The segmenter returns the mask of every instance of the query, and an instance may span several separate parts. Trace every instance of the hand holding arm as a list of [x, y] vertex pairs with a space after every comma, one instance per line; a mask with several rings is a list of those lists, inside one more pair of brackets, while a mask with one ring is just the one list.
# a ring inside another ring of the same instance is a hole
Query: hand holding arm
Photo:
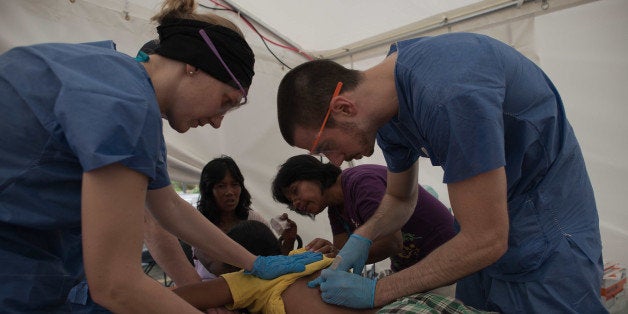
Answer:
[[174, 191], [172, 187], [168, 186], [157, 190], [148, 191], [148, 209], [164, 228], [191, 245], [197, 248], [216, 260], [245, 269], [255, 276], [265, 279], [272, 279], [287, 273], [304, 271], [306, 264], [322, 259], [322, 255], [318, 253], [313, 253], [301, 256], [296, 255], [290, 256], [255, 256], [249, 252], [214, 225]]
[[348, 307], [361, 309], [374, 307], [374, 298], [377, 281], [377, 279], [372, 279], [359, 276], [359, 275], [337, 270], [326, 269], [321, 272], [320, 278], [323, 280], [320, 285], [321, 295], [324, 302]]
[[246, 272], [263, 279], [272, 279], [288, 273], [301, 272], [305, 270], [305, 265], [318, 261], [322, 259], [322, 254], [314, 252], [304, 252], [304, 253], [287, 256], [282, 255], [272, 256], [258, 256], [254, 263], [252, 271], [244, 271]]
[[339, 252], [338, 255], [342, 257], [342, 259], [337, 268], [339, 270], [348, 271], [349, 269], [353, 269], [353, 273], [360, 275], [365, 265], [368, 258], [369, 250], [372, 244], [372, 241], [357, 234], [351, 234], [347, 242]]
[[386, 304], [401, 296], [432, 289], [452, 283], [495, 262], [507, 250], [509, 224], [508, 220], [505, 171], [503, 167], [483, 173], [465, 180], [448, 185], [451, 203], [456, 219], [460, 223], [461, 230], [456, 236], [433, 251], [422, 260], [410, 267], [392, 275], [381, 279], [378, 284], [375, 300], [376, 305]]
[[[347, 242], [336, 256], [341, 262], [337, 265], [336, 269], [340, 271], [347, 271], [353, 268], [353, 274], [361, 275], [363, 268], [368, 257], [369, 249], [372, 243], [370, 240], [356, 234], [352, 234]], [[307, 283], [309, 287], [313, 288], [321, 284], [324, 280], [322, 276], [319, 277]]]

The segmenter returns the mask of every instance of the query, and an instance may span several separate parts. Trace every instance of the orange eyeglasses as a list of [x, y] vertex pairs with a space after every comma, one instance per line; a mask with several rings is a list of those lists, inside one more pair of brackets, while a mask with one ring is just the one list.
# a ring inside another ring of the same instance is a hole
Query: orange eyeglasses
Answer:
[[[330, 104], [318, 133], [317, 134], [314, 140], [310, 149], [310, 154], [315, 154], [315, 150], [318, 145], [321, 136], [324, 129], [326, 125], [331, 112], [331, 101], [330, 99]], [[332, 99], [338, 96], [340, 92], [343, 85], [343, 83], [342, 82], [338, 82], [332, 97], [331, 99]]]

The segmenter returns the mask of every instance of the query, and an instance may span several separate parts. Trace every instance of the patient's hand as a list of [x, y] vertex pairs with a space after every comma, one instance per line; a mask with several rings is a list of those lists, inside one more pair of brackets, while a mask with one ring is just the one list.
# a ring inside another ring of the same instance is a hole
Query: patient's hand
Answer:
[[329, 241], [325, 239], [319, 238], [313, 239], [310, 243], [305, 246], [305, 249], [315, 252], [320, 252], [324, 254], [329, 258], [333, 258], [337, 255], [338, 251], [333, 244]]
[[290, 241], [293, 245], [297, 235], [297, 225], [295, 222], [288, 218], [288, 214], [284, 213], [278, 218], [287, 222], [287, 227], [283, 232], [280, 237], [285, 241]]

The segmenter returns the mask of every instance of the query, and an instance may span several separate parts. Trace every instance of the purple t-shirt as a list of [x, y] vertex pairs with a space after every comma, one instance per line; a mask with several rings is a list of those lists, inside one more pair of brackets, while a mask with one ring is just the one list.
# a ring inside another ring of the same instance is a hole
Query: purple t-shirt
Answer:
[[[398, 254], [391, 257], [391, 268], [394, 272], [411, 266], [426, 256], [436, 248], [451, 239], [455, 234], [453, 223], [453, 217], [447, 208], [426, 190], [419, 186], [419, 200], [413, 214], [405, 225], [401, 228], [403, 239], [403, 250]], [[375, 213], [385, 193], [386, 187], [387, 172], [386, 167], [378, 165], [360, 165], [344, 170], [341, 175], [341, 181], [344, 198], [344, 208], [330, 206], [328, 213], [333, 235], [351, 233], [365, 222]]]

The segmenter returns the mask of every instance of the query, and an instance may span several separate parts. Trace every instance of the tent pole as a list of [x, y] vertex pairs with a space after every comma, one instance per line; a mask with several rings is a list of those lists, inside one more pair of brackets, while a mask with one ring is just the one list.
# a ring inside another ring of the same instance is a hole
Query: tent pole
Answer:
[[[338, 60], [354, 54], [385, 45], [388, 45], [400, 40], [411, 38], [457, 24], [463, 24], [481, 16], [493, 14], [506, 9], [515, 7], [522, 12], [512, 15], [518, 17], [529, 15], [537, 15], [541, 12], [546, 13], [556, 10], [591, 2], [596, 0], [553, 0], [539, 4], [531, 0], [487, 0], [472, 5], [433, 16], [411, 24], [347, 45], [347, 46], [325, 51], [311, 52], [308, 54], [322, 58], [334, 60]], [[512, 20], [512, 16], [505, 19]], [[463, 28], [458, 31], [465, 31]]]
[[325, 51], [318, 53], [309, 53], [313, 55], [317, 55], [322, 58], [334, 60], [338, 59], [379, 46], [386, 44], [390, 44], [399, 40], [418, 36], [418, 35], [483, 15], [501, 10], [515, 5], [520, 6], [520, 1], [516, 0], [487, 0], [459, 9], [454, 10], [433, 16], [375, 36], [337, 49]]

